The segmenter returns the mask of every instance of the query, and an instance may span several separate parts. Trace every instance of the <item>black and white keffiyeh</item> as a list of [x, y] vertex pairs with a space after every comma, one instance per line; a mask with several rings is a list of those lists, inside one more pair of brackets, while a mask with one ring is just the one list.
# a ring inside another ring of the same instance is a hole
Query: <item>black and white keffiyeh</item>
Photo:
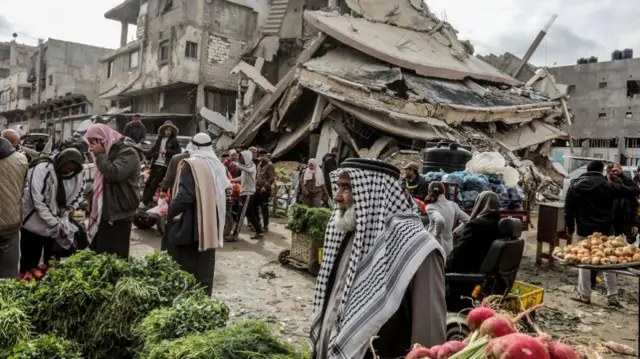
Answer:
[[[334, 193], [338, 190], [337, 179], [344, 171], [349, 173], [356, 215], [356, 229], [353, 235], [352, 251], [343, 255], [350, 255], [344, 290], [337, 314], [337, 321], [329, 336], [327, 359], [358, 359], [364, 357], [370, 340], [399, 308], [405, 292], [419, 267], [433, 250], [443, 251], [435, 240], [424, 228], [420, 218], [409, 205], [397, 180], [385, 172], [356, 168], [341, 168], [330, 174]], [[347, 232], [338, 230], [334, 221], [330, 221], [325, 236], [323, 262], [317, 279], [310, 336], [312, 351], [316, 350], [325, 311], [324, 306], [328, 295], [327, 288], [330, 275], [337, 265], [340, 248]]]

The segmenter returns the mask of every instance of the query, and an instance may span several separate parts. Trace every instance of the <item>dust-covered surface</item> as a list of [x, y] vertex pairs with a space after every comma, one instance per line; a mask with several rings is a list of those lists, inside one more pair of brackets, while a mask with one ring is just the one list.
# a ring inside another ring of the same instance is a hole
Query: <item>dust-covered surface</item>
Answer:
[[[302, 271], [280, 266], [276, 261], [280, 251], [290, 247], [290, 236], [284, 228], [284, 220], [276, 219], [270, 227], [271, 232], [261, 241], [249, 240], [247, 231], [237, 243], [229, 243], [216, 254], [214, 295], [223, 299], [232, 310], [232, 320], [258, 318], [278, 325], [282, 334], [293, 342], [304, 345], [307, 340], [315, 279]], [[583, 337], [601, 341], [612, 340], [635, 348], [637, 333], [637, 307], [638, 283], [635, 278], [619, 277], [620, 298], [624, 309], [608, 308], [604, 288], [604, 282], [598, 285], [598, 289], [594, 292], [591, 306], [582, 305], [569, 299], [574, 295], [577, 282], [577, 270], [556, 265], [556, 269], [549, 269], [546, 264], [540, 267], [535, 266], [535, 240], [536, 234], [535, 229], [526, 233], [527, 245], [524, 260], [519, 271], [518, 280], [544, 287], [546, 308], [541, 309], [536, 316], [536, 320], [541, 329], [557, 338]], [[142, 231], [134, 230], [133, 255], [141, 255], [159, 249], [160, 238], [156, 231]]]

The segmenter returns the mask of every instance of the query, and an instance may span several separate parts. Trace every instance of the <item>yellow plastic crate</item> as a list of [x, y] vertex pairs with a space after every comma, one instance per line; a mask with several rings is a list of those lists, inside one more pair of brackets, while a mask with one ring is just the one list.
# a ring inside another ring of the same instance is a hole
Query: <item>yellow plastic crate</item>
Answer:
[[503, 308], [514, 312], [519, 313], [544, 302], [544, 288], [523, 282], [515, 281], [513, 286], [510, 292], [505, 299], [503, 303]]

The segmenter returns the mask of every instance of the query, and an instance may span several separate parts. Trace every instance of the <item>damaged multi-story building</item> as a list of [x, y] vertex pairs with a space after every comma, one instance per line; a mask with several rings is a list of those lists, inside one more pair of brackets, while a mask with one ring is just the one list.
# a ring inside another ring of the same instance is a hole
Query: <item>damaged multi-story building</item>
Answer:
[[9, 124], [22, 119], [23, 112], [31, 102], [31, 86], [27, 80], [28, 75], [27, 70], [29, 59], [36, 48], [26, 45], [17, 43], [14, 39], [10, 42], [0, 42], [0, 129], [6, 128]]
[[24, 133], [37, 132], [51, 134], [56, 141], [70, 137], [75, 126], [92, 115], [106, 111], [106, 106], [98, 97], [98, 60], [111, 50], [104, 48], [49, 38], [47, 41], [39, 40], [38, 46], [29, 49], [29, 55], [25, 57], [24, 67], [5, 80], [10, 82], [10, 86], [9, 107], [8, 111], [0, 114], [7, 119], [6, 127], [12, 127], [20, 130]]
[[[238, 85], [238, 77], [230, 73], [254, 36], [258, 27], [259, 13], [248, 3], [238, 0], [192, 0], [188, 1], [162, 0], [127, 0], [105, 13], [105, 18], [121, 22], [120, 48], [104, 56], [100, 61], [100, 98], [110, 100], [113, 106], [108, 113], [115, 115], [118, 128], [122, 128], [133, 114], [140, 114], [149, 133], [155, 133], [164, 120], [173, 120], [182, 134], [194, 134], [202, 124], [196, 115], [204, 106], [226, 117], [232, 117], [235, 111]], [[129, 42], [128, 25], [137, 25], [133, 40]]]
[[[622, 163], [623, 165], [636, 166], [640, 165], [640, 58], [634, 58], [632, 49], [621, 51], [613, 51], [611, 61], [599, 62], [597, 58], [579, 59], [575, 65], [550, 68], [549, 71], [558, 81], [568, 85], [567, 92], [570, 97], [569, 103], [575, 118], [570, 130], [574, 155], [584, 157], [599, 158]], [[569, 141], [557, 141], [553, 149], [555, 160], [571, 170], [581, 164], [576, 161], [570, 161], [566, 159], [572, 150]]]
[[[249, 80], [260, 87], [262, 96], [256, 103], [246, 105], [248, 113], [232, 145], [241, 147], [258, 145], [270, 151], [275, 159], [300, 160], [305, 157], [319, 159], [334, 146], [341, 146], [343, 156], [382, 158], [399, 150], [423, 150], [429, 142], [443, 140], [462, 142], [482, 151], [500, 151], [511, 161], [518, 164], [522, 157], [535, 159], [547, 165], [551, 140], [567, 136], [559, 127], [569, 118], [563, 93], [546, 72], [538, 72], [532, 81], [524, 83], [499, 70], [475, 56], [472, 43], [458, 39], [456, 30], [448, 23], [439, 19], [431, 13], [425, 3], [408, 0], [346, 0], [329, 10], [304, 11], [305, 26], [312, 26], [318, 34], [308, 41], [289, 69], [275, 81], [251, 69], [259, 66], [242, 63], [238, 65]], [[263, 47], [252, 53], [255, 63], [266, 57], [267, 51]]]

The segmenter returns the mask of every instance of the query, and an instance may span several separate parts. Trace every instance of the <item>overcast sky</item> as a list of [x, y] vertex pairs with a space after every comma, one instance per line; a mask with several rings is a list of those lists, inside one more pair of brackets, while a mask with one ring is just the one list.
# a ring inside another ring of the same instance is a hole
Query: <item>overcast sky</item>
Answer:
[[[446, 13], [446, 17], [460, 33], [461, 38], [471, 40], [479, 54], [511, 52], [521, 57], [540, 30], [554, 13], [558, 14], [558, 18], [531, 61], [536, 65], [547, 66], [573, 64], [578, 57], [598, 56], [600, 61], [610, 60], [610, 54], [614, 49], [635, 48], [636, 56], [640, 56], [640, 27], [636, 26], [640, 13], [640, 7], [637, 0], [426, 0], [433, 12], [440, 16]], [[13, 32], [18, 32], [18, 41], [35, 45], [39, 37], [45, 38], [49, 37], [111, 48], [119, 46], [120, 23], [104, 19], [104, 13], [122, 0], [0, 0], [0, 41], [10, 40]], [[130, 38], [136, 31], [129, 30]]]

